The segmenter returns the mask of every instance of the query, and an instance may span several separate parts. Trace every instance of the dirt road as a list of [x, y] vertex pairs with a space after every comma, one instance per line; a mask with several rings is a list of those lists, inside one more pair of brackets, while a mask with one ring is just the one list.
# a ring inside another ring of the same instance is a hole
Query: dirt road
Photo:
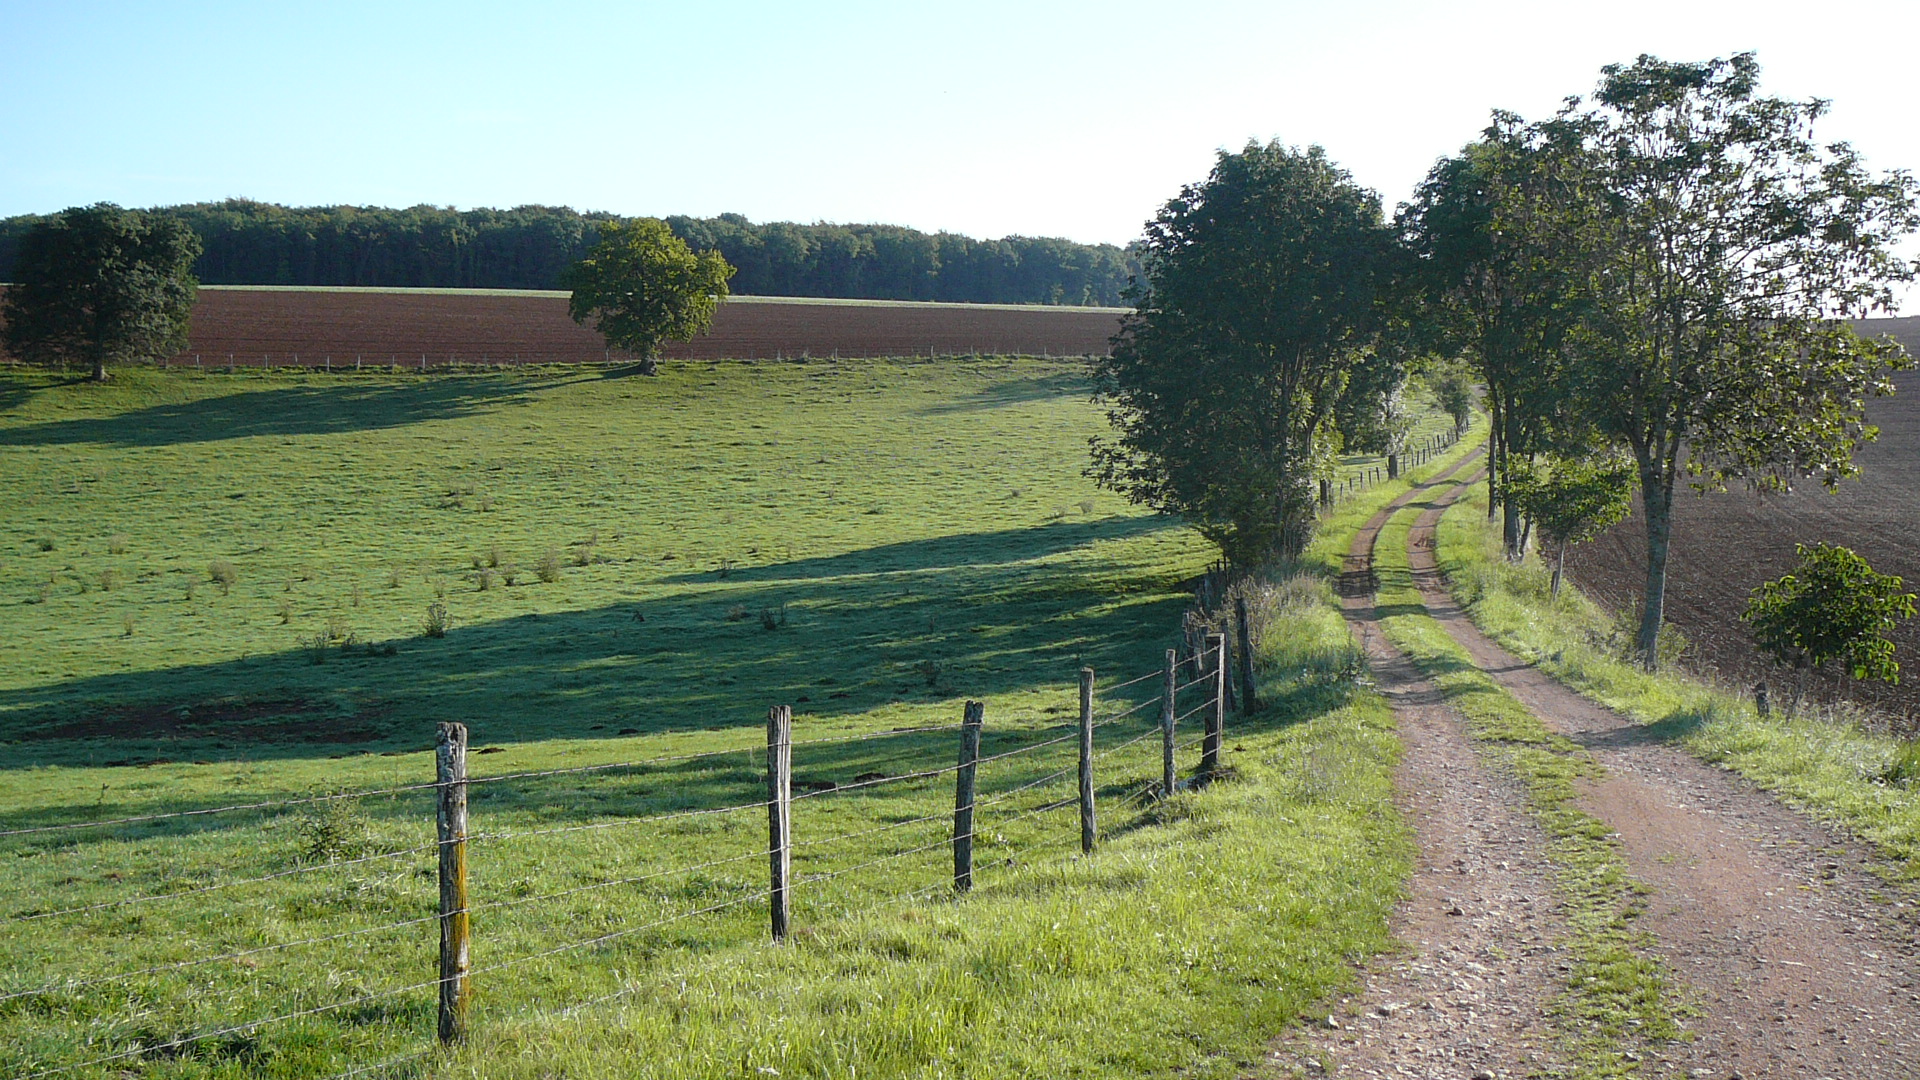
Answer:
[[1358, 1077], [1509, 1077], [1562, 1075], [1550, 1013], [1569, 976], [1555, 955], [1566, 932], [1562, 910], [1545, 878], [1544, 840], [1517, 785], [1484, 764], [1462, 722], [1381, 633], [1372, 597], [1372, 550], [1379, 528], [1396, 513], [1416, 513], [1409, 559], [1426, 608], [1483, 669], [1557, 732], [1581, 744], [1603, 770], [1583, 791], [1580, 808], [1613, 828], [1630, 874], [1649, 891], [1642, 926], [1670, 974], [1689, 1038], [1639, 1049], [1644, 1076], [1895, 1078], [1920, 1077], [1920, 1000], [1913, 910], [1869, 871], [1870, 853], [1806, 820], [1727, 771], [1708, 766], [1637, 725], [1580, 697], [1485, 639], [1451, 600], [1435, 568], [1431, 539], [1441, 511], [1469, 485], [1442, 475], [1396, 501], [1357, 535], [1341, 585], [1348, 617], [1371, 657], [1380, 688], [1393, 702], [1408, 749], [1399, 778], [1400, 806], [1417, 831], [1422, 858], [1394, 929], [1414, 949], [1369, 971], [1366, 991], [1311, 1034], [1310, 1047], [1340, 1075]]

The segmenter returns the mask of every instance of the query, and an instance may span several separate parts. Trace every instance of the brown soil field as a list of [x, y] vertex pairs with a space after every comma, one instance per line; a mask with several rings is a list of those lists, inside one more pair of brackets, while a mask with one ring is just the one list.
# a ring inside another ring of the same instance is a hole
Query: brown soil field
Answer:
[[[193, 315], [190, 347], [172, 363], [259, 365], [347, 366], [355, 363], [425, 365], [620, 361], [629, 357], [605, 349], [598, 333], [569, 319], [565, 292], [223, 288], [204, 288]], [[1048, 355], [1105, 355], [1122, 313], [1119, 309], [955, 304], [823, 301], [807, 299], [736, 297], [721, 305], [711, 334], [664, 350], [673, 359], [900, 356], [981, 353]]]
[[[1830, 494], [1815, 486], [1785, 495], [1758, 495], [1747, 491], [1676, 496], [1666, 606], [1667, 618], [1692, 643], [1691, 663], [1700, 670], [1745, 687], [1766, 677], [1779, 693], [1792, 680], [1755, 651], [1739, 615], [1752, 588], [1793, 569], [1796, 543], [1832, 542], [1854, 548], [1879, 571], [1903, 576], [1910, 591], [1920, 592], [1920, 369], [1896, 374], [1896, 395], [1868, 402], [1868, 418], [1882, 433], [1856, 457], [1863, 475]], [[1636, 508], [1635, 516], [1569, 553], [1569, 575], [1590, 595], [1618, 611], [1636, 610], [1644, 590], [1644, 526]], [[1858, 683], [1837, 677], [1818, 680], [1811, 690], [1821, 700], [1844, 698], [1872, 707], [1895, 731], [1920, 733], [1920, 618], [1903, 624], [1893, 635], [1904, 677], [1900, 684]], [[1862, 331], [1891, 334], [1920, 357], [1920, 317], [1862, 322]]]

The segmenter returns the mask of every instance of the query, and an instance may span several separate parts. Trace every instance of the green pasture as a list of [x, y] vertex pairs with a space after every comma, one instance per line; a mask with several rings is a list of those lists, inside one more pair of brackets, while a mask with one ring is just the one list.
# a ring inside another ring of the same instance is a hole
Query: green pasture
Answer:
[[[1317, 686], [1236, 727], [1234, 759], [1247, 779], [1161, 804], [1143, 797], [1158, 766], [1149, 709], [1100, 730], [1102, 827], [1115, 856], [1075, 863], [1069, 744], [1047, 745], [1073, 716], [1078, 667], [1093, 664], [1104, 688], [1155, 668], [1210, 552], [1189, 530], [1097, 491], [1081, 474], [1087, 438], [1103, 426], [1076, 362], [989, 359], [670, 365], [658, 380], [577, 369], [461, 376], [125, 371], [107, 388], [22, 372], [0, 376], [0, 622], [12, 654], [0, 677], [0, 832], [429, 782], [436, 721], [470, 725], [476, 777], [624, 762], [644, 766], [478, 783], [472, 797], [478, 1031], [496, 1039], [609, 992], [660, 1004], [657, 989], [765, 966], [763, 720], [769, 703], [794, 704], [796, 741], [795, 920], [803, 946], [794, 991], [811, 1001], [856, 963], [890, 965], [878, 989], [952, 977], [931, 960], [963, 945], [1019, 966], [1046, 911], [1085, 910], [1091, 935], [1140, 924], [1143, 896], [1216, 944], [1154, 936], [1114, 947], [1073, 994], [1035, 1004], [992, 983], [985, 1004], [1033, 1022], [967, 1054], [1054, 1061], [1068, 1047], [1108, 1046], [1118, 1055], [1090, 1075], [1246, 1061], [1281, 1020], [1347, 978], [1348, 962], [1383, 946], [1384, 913], [1406, 869], [1397, 823], [1378, 814], [1393, 750], [1378, 707], [1337, 688], [1336, 620], [1302, 623], [1262, 645], [1265, 679]], [[0, 1073], [19, 1075], [150, 1049], [58, 1075], [326, 1075], [419, 1050], [432, 1027], [434, 881], [430, 793], [400, 793], [91, 829], [0, 835]], [[950, 776], [860, 784], [952, 762], [953, 732], [902, 730], [955, 723], [967, 697], [987, 702], [987, 753], [1036, 748], [982, 768], [976, 899], [945, 900]], [[1187, 979], [1131, 1044], [1075, 1004], [1121, 993], [1119, 970], [1247, 950], [1226, 981]], [[875, 1019], [829, 1032], [797, 1074], [920, 1075], [932, 1057]], [[763, 1075], [689, 1060], [660, 1075]], [[1306, 789], [1275, 763], [1303, 754], [1318, 763]], [[709, 1050], [749, 1060], [730, 1021]], [[1151, 682], [1102, 697], [1105, 715], [1150, 692]], [[1181, 884], [1210, 859], [1235, 881]], [[483, 1066], [425, 1057], [398, 1071]], [[1255, 840], [1278, 813], [1294, 825]]]

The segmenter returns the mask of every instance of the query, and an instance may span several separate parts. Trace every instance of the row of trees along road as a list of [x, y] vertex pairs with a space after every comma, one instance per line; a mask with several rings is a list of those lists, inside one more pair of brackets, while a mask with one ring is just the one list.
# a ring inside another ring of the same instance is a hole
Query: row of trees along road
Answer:
[[1624, 485], [1637, 482], [1646, 530], [1646, 588], [1636, 647], [1649, 668], [1657, 664], [1673, 499], [1681, 486], [1833, 484], [1857, 473], [1852, 452], [1876, 433], [1864, 420], [1864, 400], [1891, 391], [1889, 371], [1912, 362], [1892, 340], [1864, 340], [1843, 320], [1892, 310], [1891, 284], [1913, 278], [1894, 246], [1920, 226], [1914, 181], [1905, 173], [1871, 174], [1848, 145], [1816, 143], [1811, 130], [1826, 105], [1761, 96], [1753, 55], [1695, 63], [1641, 59], [1604, 69], [1591, 105], [1576, 98], [1543, 122], [1497, 112], [1480, 139], [1437, 165], [1390, 226], [1374, 194], [1359, 187], [1319, 151], [1252, 144], [1172, 199], [1148, 226], [1136, 311], [1098, 375], [1114, 434], [1094, 441], [1092, 476], [1137, 501], [1185, 514], [1237, 564], [1298, 556], [1312, 527], [1311, 486], [1340, 450], [1393, 442], [1398, 392], [1410, 368], [1464, 361], [1480, 379], [1493, 428], [1489, 485], [1513, 558], [1526, 549], [1529, 511], [1564, 542], [1619, 514]]

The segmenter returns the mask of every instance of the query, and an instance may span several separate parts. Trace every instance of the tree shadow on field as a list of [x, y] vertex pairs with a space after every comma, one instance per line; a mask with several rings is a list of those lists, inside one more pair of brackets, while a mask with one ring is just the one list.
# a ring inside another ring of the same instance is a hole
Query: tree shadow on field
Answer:
[[127, 447], [155, 447], [215, 442], [261, 436], [322, 435], [400, 427], [427, 421], [453, 419], [517, 401], [558, 384], [506, 378], [439, 376], [408, 383], [357, 384], [344, 375], [338, 383], [318, 385], [306, 384], [247, 390], [184, 402], [170, 402], [138, 407], [109, 416], [43, 422], [0, 429], [0, 446], [49, 446], [87, 444]]
[[1092, 392], [1091, 380], [1086, 374], [1075, 372], [1000, 381], [966, 396], [927, 407], [920, 414], [926, 416], [941, 416], [983, 411], [1006, 406], [1070, 397], [1085, 398]]
[[896, 572], [950, 571], [1031, 561], [1060, 554], [1091, 543], [1132, 537], [1179, 526], [1179, 521], [1167, 516], [1114, 516], [1099, 520], [943, 536], [876, 546], [833, 556], [801, 559], [750, 567], [729, 567], [723, 570], [687, 572], [662, 579], [677, 584], [731, 580], [747, 582], [790, 582]]
[[[1053, 564], [994, 563], [983, 559], [910, 574], [867, 573], [858, 552], [846, 557], [849, 576], [692, 583], [627, 603], [460, 626], [461, 591], [446, 597], [456, 623], [443, 639], [415, 637], [321, 650], [296, 647], [243, 659], [92, 677], [0, 693], [0, 769], [47, 765], [114, 766], [169, 761], [268, 761], [431, 748], [437, 720], [467, 722], [475, 747], [501, 746], [490, 765], [513, 766], [515, 744], [682, 732], [759, 731], [770, 703], [793, 704], [798, 732], [839, 728], [861, 714], [900, 706], [901, 722], [926, 723], [926, 705], [957, 718], [960, 701], [1057, 685], [1062, 718], [1077, 710], [1077, 670], [1092, 664], [1105, 680], [1151, 671], [1174, 634], [1186, 600], [1172, 574], [1146, 572], [1093, 551]], [[1141, 530], [1104, 524], [1102, 529], [1071, 530], [1081, 545]], [[915, 557], [907, 545], [889, 545], [907, 563], [930, 565], [946, 558]], [[925, 542], [938, 553], [952, 538]]]

